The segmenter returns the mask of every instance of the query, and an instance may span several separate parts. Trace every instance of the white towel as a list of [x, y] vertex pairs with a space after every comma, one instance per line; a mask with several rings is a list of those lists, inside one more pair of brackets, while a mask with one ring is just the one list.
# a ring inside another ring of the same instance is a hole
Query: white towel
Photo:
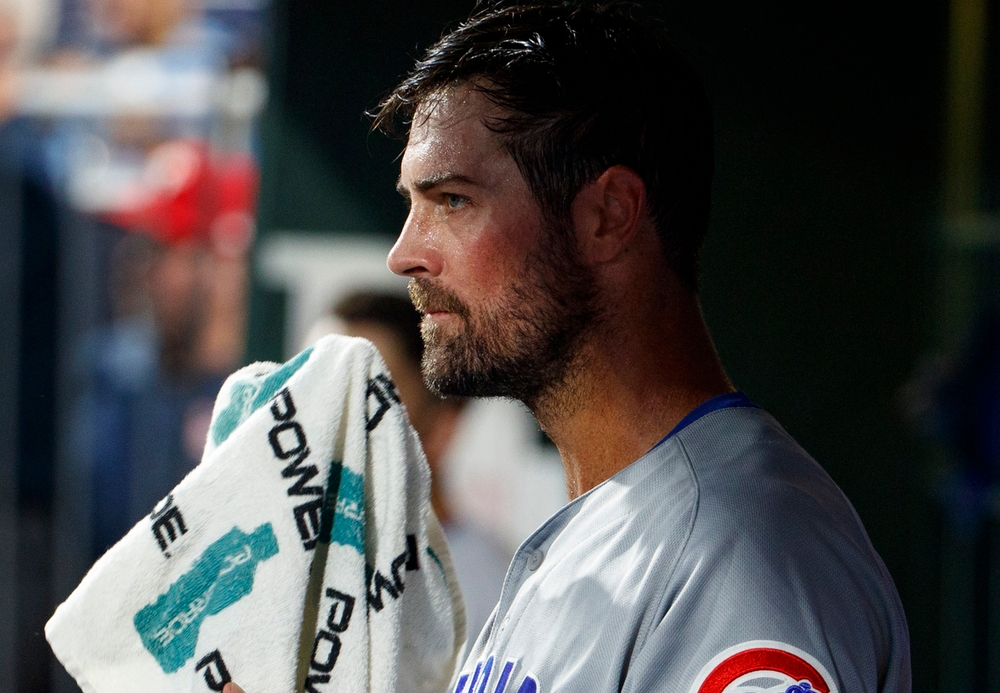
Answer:
[[448, 687], [464, 642], [465, 615], [447, 548], [429, 502], [429, 473], [421, 448], [380, 357], [367, 341], [337, 336], [325, 338], [284, 365], [255, 363], [228, 378], [218, 398], [202, 463], [96, 564], [47, 624], [45, 633], [55, 653], [86, 693], [218, 691], [231, 679], [251, 693], [438, 692]]

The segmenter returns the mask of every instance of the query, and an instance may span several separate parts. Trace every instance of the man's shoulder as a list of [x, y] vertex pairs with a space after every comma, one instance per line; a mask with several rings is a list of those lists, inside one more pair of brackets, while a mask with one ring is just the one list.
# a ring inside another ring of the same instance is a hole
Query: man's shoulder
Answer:
[[779, 548], [793, 538], [805, 544], [819, 526], [840, 533], [863, 545], [868, 539], [849, 501], [822, 467], [765, 411], [756, 407], [730, 407], [709, 413], [669, 437], [637, 461], [564, 509], [563, 525], [557, 533], [571, 537], [571, 542], [617, 544], [637, 558], [644, 554], [633, 551], [636, 546], [661, 547], [654, 552], [661, 559], [676, 560], [680, 552], [702, 554], [715, 548], [728, 551], [734, 541], [754, 541]]
[[699, 418], [674, 436], [702, 484], [712, 481], [722, 485], [735, 486], [762, 470], [784, 473], [804, 474], [819, 478], [825, 475], [813, 459], [766, 410], [756, 406], [742, 406], [719, 409]]
[[786, 543], [797, 533], [811, 534], [819, 527], [842, 534], [851, 541], [866, 545], [868, 541], [860, 521], [848, 499], [829, 475], [784, 429], [769, 413], [756, 407], [740, 407], [713, 412], [685, 429], [676, 437], [697, 494], [698, 522], [693, 531], [725, 544], [737, 536], [756, 536], [760, 541]]
[[[849, 501], [822, 467], [805, 452], [769, 414], [756, 408], [735, 408], [710, 414], [681, 432], [674, 443], [682, 452], [695, 488], [697, 508], [686, 543], [671, 574], [649, 630], [645, 631], [637, 644], [634, 667], [655, 679], [666, 676], [658, 664], [665, 650], [682, 652], [688, 681], [716, 655], [736, 656], [762, 649], [746, 643], [778, 642], [785, 653], [804, 652], [834, 672], [845, 661], [853, 666], [838, 673], [844, 686], [840, 690], [866, 690], [888, 670], [895, 681], [908, 667], [905, 619], [892, 581]], [[700, 636], [692, 640], [690, 624], [696, 624]]]

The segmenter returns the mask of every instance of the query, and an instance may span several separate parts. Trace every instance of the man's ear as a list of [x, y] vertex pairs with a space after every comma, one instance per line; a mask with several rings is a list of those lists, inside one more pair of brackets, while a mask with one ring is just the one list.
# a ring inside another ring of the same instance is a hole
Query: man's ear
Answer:
[[633, 169], [622, 165], [615, 165], [604, 171], [598, 178], [581, 189], [572, 203], [572, 214], [582, 258], [587, 263], [604, 263], [614, 260], [629, 244], [647, 220], [646, 191], [644, 182]]

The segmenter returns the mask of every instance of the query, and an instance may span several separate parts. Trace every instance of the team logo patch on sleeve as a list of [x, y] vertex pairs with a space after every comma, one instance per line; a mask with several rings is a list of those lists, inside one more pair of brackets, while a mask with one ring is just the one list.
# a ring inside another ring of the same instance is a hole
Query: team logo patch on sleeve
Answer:
[[690, 693], [838, 693], [834, 681], [822, 664], [806, 652], [781, 642], [769, 641], [751, 641], [729, 648], [714, 658], [701, 670]]

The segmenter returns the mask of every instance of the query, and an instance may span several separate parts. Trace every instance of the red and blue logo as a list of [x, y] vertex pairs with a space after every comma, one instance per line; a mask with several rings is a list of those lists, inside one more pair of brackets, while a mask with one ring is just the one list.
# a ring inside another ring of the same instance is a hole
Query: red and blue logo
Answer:
[[749, 641], [728, 649], [716, 656], [703, 668], [691, 689], [691, 693], [784, 693], [838, 693], [834, 681], [820, 662], [806, 652], [784, 643], [773, 641]]

